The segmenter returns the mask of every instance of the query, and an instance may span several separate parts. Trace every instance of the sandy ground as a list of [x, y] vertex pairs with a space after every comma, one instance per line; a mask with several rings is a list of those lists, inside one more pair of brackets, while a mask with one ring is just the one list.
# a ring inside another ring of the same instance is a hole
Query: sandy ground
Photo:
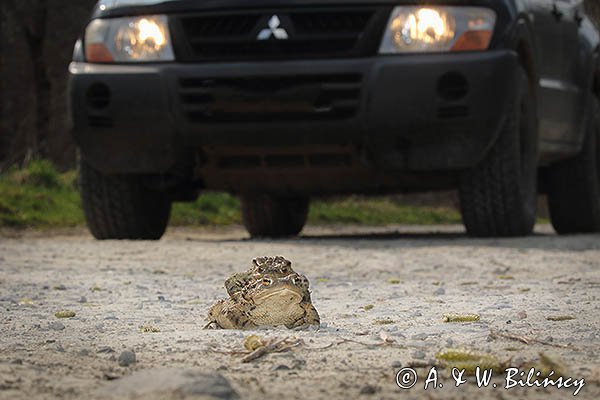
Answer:
[[[179, 399], [214, 398], [270, 399], [359, 398], [389, 399], [456, 398], [506, 399], [513, 398], [572, 398], [576, 388], [505, 388], [505, 374], [498, 373], [488, 387], [478, 388], [473, 379], [456, 388], [447, 370], [438, 369], [441, 388], [424, 390], [425, 377], [438, 362], [435, 354], [449, 348], [462, 348], [493, 354], [508, 367], [538, 362], [540, 353], [563, 363], [565, 376], [586, 382], [576, 398], [600, 399], [600, 235], [556, 237], [548, 226], [540, 226], [537, 235], [524, 239], [466, 239], [460, 227], [308, 228], [301, 238], [278, 241], [250, 241], [240, 228], [221, 230], [172, 229], [161, 242], [96, 242], [82, 230], [66, 232], [3, 232], [0, 238], [0, 399], [90, 399], [99, 398]], [[311, 280], [314, 302], [323, 322], [319, 330], [291, 331], [277, 328], [252, 332], [265, 338], [297, 338], [301, 344], [287, 352], [271, 354], [244, 364], [242, 341], [251, 332], [202, 330], [209, 305], [224, 295], [223, 282], [232, 272], [245, 270], [252, 258], [263, 255], [284, 255]], [[398, 370], [413, 366], [420, 379], [412, 389], [400, 389], [395, 382]], [[444, 323], [443, 313], [480, 313], [480, 322]], [[53, 315], [60, 310], [74, 310], [76, 317], [61, 320]], [[547, 317], [569, 316], [575, 319], [554, 322]], [[126, 349], [135, 352], [136, 362], [127, 359]], [[529, 343], [499, 336], [518, 336]]]

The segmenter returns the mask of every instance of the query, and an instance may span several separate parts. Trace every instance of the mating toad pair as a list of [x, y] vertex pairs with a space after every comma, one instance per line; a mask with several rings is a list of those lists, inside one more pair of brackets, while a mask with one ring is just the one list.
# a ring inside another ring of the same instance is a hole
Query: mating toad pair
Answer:
[[226, 280], [225, 287], [229, 295], [228, 299], [220, 300], [211, 307], [208, 314], [209, 322], [207, 326], [225, 329], [251, 329], [259, 327], [285, 325], [288, 329], [320, 324], [320, 318], [311, 301], [308, 279], [303, 275], [297, 273], [292, 269], [291, 262], [283, 257], [264, 257], [253, 259], [251, 268], [246, 272], [234, 274]]

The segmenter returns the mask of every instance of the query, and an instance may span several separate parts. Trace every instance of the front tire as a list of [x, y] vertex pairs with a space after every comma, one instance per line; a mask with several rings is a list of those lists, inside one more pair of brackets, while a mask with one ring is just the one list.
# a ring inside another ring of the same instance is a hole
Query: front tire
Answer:
[[83, 209], [88, 226], [93, 236], [99, 240], [113, 239], [144, 240], [159, 240], [166, 230], [170, 214], [171, 202], [165, 193], [151, 190], [145, 187], [138, 176], [118, 175], [106, 175], [96, 170], [80, 157], [79, 167], [80, 179], [79, 183]]
[[463, 173], [460, 184], [460, 193], [462, 217], [468, 234], [477, 237], [486, 237], [501, 236], [508, 237], [529, 235], [533, 230], [536, 216], [538, 144], [537, 143], [537, 123], [534, 98], [525, 72], [521, 67], [519, 75], [519, 94], [511, 106], [499, 138], [483, 161], [478, 166]]
[[548, 189], [548, 201], [552, 225], [558, 234], [587, 233], [600, 232], [600, 121], [598, 100], [594, 98], [592, 110], [586, 131], [586, 135], [581, 153], [576, 157], [550, 166], [546, 174]]
[[242, 195], [242, 214], [244, 226], [252, 237], [268, 237], [275, 238], [299, 235], [307, 220], [309, 207], [309, 199], [306, 197], [282, 197], [263, 194], [259, 195], [251, 194]]

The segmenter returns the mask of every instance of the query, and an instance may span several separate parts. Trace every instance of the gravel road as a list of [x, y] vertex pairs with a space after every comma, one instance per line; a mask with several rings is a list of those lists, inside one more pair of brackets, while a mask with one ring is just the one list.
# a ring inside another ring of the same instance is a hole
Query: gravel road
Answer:
[[[496, 399], [523, 398], [573, 398], [574, 382], [585, 381], [576, 398], [600, 399], [600, 235], [557, 237], [547, 225], [538, 227], [536, 236], [523, 239], [468, 239], [459, 227], [348, 227], [308, 228], [301, 238], [277, 241], [249, 240], [240, 228], [214, 230], [172, 229], [161, 242], [95, 242], [85, 231], [55, 232], [0, 232], [0, 399], [226, 399], [322, 399], [351, 398], [380, 399], [465, 398]], [[293, 261], [295, 269], [310, 278], [314, 302], [323, 322], [318, 330], [265, 329], [253, 332], [202, 330], [209, 305], [226, 294], [222, 285], [227, 275], [246, 269], [253, 257], [280, 254]], [[478, 388], [472, 378], [458, 388], [436, 355], [447, 349], [465, 349], [496, 357], [504, 368], [513, 367], [526, 371], [528, 365], [541, 366], [544, 358], [560, 364], [564, 379], [572, 377], [570, 388], [506, 387], [506, 373], [498, 372], [488, 387]], [[267, 339], [284, 338], [297, 345], [288, 351], [268, 354], [250, 362], [242, 363], [244, 338], [252, 333]], [[413, 389], [400, 389], [395, 382], [397, 371], [411, 366], [420, 377]], [[454, 323], [442, 322], [443, 313], [480, 314], [478, 322]], [[424, 389], [425, 380], [435, 365], [441, 387]], [[74, 311], [73, 318], [56, 318], [55, 312]]]

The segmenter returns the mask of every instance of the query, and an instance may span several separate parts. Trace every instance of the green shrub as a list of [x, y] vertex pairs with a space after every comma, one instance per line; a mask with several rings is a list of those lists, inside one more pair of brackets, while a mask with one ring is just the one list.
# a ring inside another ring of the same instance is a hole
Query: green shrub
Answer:
[[[22, 169], [14, 169], [0, 175], [0, 227], [60, 227], [85, 225], [77, 184], [77, 174], [75, 170], [60, 174], [49, 161], [41, 160], [32, 162]], [[349, 223], [373, 225], [398, 224], [435, 224], [460, 223], [460, 215], [456, 210], [447, 208], [425, 207], [401, 204], [388, 197], [378, 198], [368, 198], [357, 196], [342, 199], [322, 200], [316, 199], [312, 202], [309, 217], [309, 223], [316, 224]], [[216, 192], [205, 192], [194, 203], [174, 203], [171, 218], [171, 225], [182, 225], [191, 226], [208, 225], [212, 226], [236, 224], [241, 224], [240, 202], [237, 197], [226, 193]]]
[[79, 194], [71, 184], [75, 173], [71, 172], [61, 175], [50, 162], [43, 160], [32, 162], [22, 169], [14, 169], [0, 175], [0, 226], [19, 227], [73, 226], [83, 224], [83, 215], [80, 205]]
[[52, 163], [46, 160], [36, 160], [31, 162], [24, 168], [22, 176], [24, 185], [25, 184], [47, 188], [57, 188], [61, 186], [60, 178], [59, 174], [52, 164]]

